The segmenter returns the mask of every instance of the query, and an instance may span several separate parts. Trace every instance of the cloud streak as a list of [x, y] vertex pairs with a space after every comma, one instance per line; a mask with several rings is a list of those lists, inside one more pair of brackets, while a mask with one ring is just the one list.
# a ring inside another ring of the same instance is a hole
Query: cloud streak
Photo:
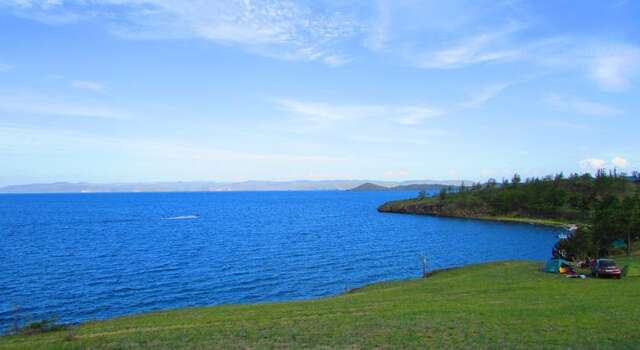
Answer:
[[420, 68], [446, 69], [459, 68], [468, 65], [489, 62], [503, 62], [512, 61], [522, 57], [523, 53], [520, 49], [504, 47], [501, 43], [507, 35], [509, 32], [484, 33], [468, 38], [461, 42], [451, 47], [432, 52], [423, 53], [416, 63]]
[[467, 101], [462, 104], [463, 107], [468, 108], [475, 108], [479, 107], [495, 97], [508, 88], [514, 84], [511, 82], [499, 82], [487, 86], [475, 92]]
[[80, 118], [93, 118], [102, 119], [121, 120], [130, 119], [131, 115], [127, 112], [96, 104], [64, 101], [63, 99], [55, 99], [38, 96], [14, 95], [0, 95], [0, 111], [14, 113], [69, 117]]
[[602, 117], [607, 117], [619, 115], [622, 111], [612, 106], [574, 97], [565, 97], [553, 94], [546, 97], [545, 101], [550, 105], [561, 111], [566, 112], [575, 113], [583, 115]]
[[73, 21], [97, 17], [108, 22], [110, 30], [113, 34], [130, 39], [158, 39], [195, 38], [243, 47], [246, 51], [287, 60], [321, 61], [333, 67], [350, 61], [337, 47], [340, 41], [349, 38], [359, 31], [361, 26], [355, 19], [350, 18], [336, 10], [314, 11], [303, 3], [287, 1], [269, 0], [242, 1], [236, 0], [194, 0], [190, 1], [176, 0], [95, 0], [91, 1], [77, 0], [21, 0], [11, 2], [16, 14], [38, 20], [51, 22]]
[[75, 80], [71, 82], [71, 86], [76, 89], [87, 90], [97, 92], [103, 91], [104, 89], [104, 85], [94, 81], [80, 80]]
[[70, 130], [60, 129], [53, 130], [17, 127], [8, 127], [0, 125], [0, 148], [37, 150], [36, 154], [40, 156], [46, 156], [54, 153], [58, 154], [75, 153], [79, 147], [97, 150], [107, 150], [116, 155], [125, 149], [130, 156], [151, 156], [155, 158], [185, 161], [205, 161], [211, 164], [221, 161], [257, 161], [292, 162], [329, 162], [338, 161], [342, 159], [322, 155], [245, 152], [226, 149], [209, 145], [150, 139], [124, 139], [94, 135]]
[[300, 101], [292, 99], [280, 99], [273, 102], [279, 109], [302, 117], [307, 120], [314, 122], [326, 122], [349, 121], [361, 119], [370, 119], [379, 121], [390, 120], [403, 125], [417, 125], [428, 119], [441, 115], [441, 112], [433, 108], [423, 106], [403, 105], [341, 105], [313, 102]]

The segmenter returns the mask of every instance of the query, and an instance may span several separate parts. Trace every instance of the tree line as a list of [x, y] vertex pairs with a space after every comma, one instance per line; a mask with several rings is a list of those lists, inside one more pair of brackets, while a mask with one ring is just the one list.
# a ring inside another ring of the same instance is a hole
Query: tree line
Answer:
[[580, 230], [569, 239], [561, 241], [559, 245], [572, 256], [593, 256], [606, 254], [614, 241], [620, 240], [626, 242], [637, 240], [640, 235], [640, 175], [636, 171], [630, 175], [613, 171], [598, 170], [595, 175], [589, 173], [565, 175], [561, 173], [540, 178], [535, 176], [523, 180], [517, 173], [510, 179], [504, 179], [499, 182], [492, 178], [484, 184], [477, 183], [470, 186], [463, 184], [459, 187], [443, 189], [436, 197], [437, 205], [445, 208], [448, 213], [472, 213], [472, 215], [503, 216], [549, 219], [580, 223]]

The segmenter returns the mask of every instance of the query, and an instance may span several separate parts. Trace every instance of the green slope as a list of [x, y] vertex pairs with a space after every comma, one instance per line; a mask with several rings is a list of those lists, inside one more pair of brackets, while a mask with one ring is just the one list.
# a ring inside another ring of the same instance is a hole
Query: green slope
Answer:
[[[0, 348], [86, 348], [109, 349], [162, 348], [166, 349], [187, 348], [341, 348], [511, 348], [640, 349], [640, 277], [628, 277], [621, 280], [572, 279], [539, 272], [539, 262], [505, 262], [473, 266], [440, 272], [426, 279], [377, 284], [341, 296], [311, 301], [253, 305], [242, 305], [186, 309], [141, 315], [85, 324], [73, 329], [32, 336], [0, 337]], [[634, 257], [634, 263], [640, 263], [639, 257]]]

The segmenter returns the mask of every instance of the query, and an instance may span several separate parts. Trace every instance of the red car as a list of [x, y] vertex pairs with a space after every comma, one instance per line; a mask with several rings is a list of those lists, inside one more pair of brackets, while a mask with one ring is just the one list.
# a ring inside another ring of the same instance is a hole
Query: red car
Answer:
[[600, 277], [612, 277], [620, 280], [622, 274], [622, 270], [617, 266], [614, 260], [608, 259], [599, 259], [592, 263], [591, 267], [592, 275], [597, 278]]

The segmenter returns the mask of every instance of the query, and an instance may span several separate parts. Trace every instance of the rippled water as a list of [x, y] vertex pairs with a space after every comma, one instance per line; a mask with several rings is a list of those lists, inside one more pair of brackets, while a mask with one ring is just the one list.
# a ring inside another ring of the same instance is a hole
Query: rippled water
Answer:
[[177, 307], [231, 303], [249, 303], [312, 298], [339, 293], [351, 288], [383, 280], [417, 277], [421, 270], [419, 255], [426, 252], [433, 269], [506, 259], [543, 259], [547, 257], [558, 233], [556, 229], [528, 225], [378, 213], [375, 208], [384, 201], [415, 196], [415, 193], [379, 192], [237, 192], [218, 193], [1, 195], [0, 200], [0, 332], [9, 328], [16, 316], [22, 320], [57, 317], [60, 322], [75, 322]]

